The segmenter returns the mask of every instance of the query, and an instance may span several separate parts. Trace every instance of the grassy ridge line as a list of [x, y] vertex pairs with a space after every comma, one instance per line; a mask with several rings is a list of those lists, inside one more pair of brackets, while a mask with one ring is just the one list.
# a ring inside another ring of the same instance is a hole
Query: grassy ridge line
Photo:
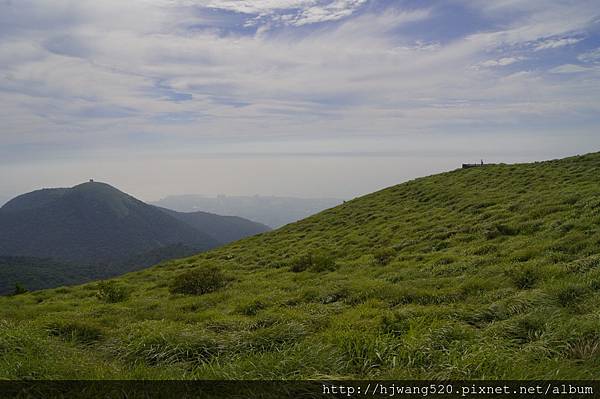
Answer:
[[[490, 166], [450, 172], [419, 179], [374, 193], [269, 233], [246, 239], [194, 257], [170, 262], [116, 279], [108, 295], [98, 295], [99, 284], [43, 291], [0, 300], [0, 378], [285, 378], [597, 378], [600, 368], [600, 153], [532, 164]], [[177, 286], [183, 274], [217, 269], [220, 279], [202, 295], [189, 294], [204, 283]]]

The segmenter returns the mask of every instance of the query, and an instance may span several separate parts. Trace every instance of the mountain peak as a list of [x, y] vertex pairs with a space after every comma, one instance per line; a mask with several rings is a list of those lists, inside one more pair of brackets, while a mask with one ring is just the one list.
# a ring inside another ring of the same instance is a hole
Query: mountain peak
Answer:
[[73, 186], [70, 190], [78, 191], [87, 190], [91, 190], [99, 192], [100, 191], [115, 191], [127, 195], [119, 190], [113, 186], [107, 183], [92, 180]]
[[105, 196], [107, 195], [116, 198], [116, 197], [125, 198], [133, 200], [133, 197], [123, 192], [111, 185], [103, 182], [89, 181], [90, 182], [85, 182], [72, 187], [70, 190], [73, 193], [88, 193], [97, 196]]
[[218, 215], [182, 215], [165, 211], [141, 201], [107, 183], [88, 181], [69, 188], [42, 189], [18, 196], [0, 208], [0, 256], [28, 256], [57, 259], [62, 261], [95, 264], [128, 262], [131, 257], [179, 245], [183, 245], [197, 252], [218, 246], [230, 241], [268, 230], [266, 227], [244, 219], [236, 220]]
[[90, 181], [68, 188], [47, 188], [38, 190], [15, 197], [4, 205], [0, 210], [10, 212], [31, 211], [31, 210], [51, 208], [60, 204], [67, 205], [78, 211], [82, 212], [86, 209], [98, 209], [98, 207], [109, 210], [118, 217], [122, 217], [128, 215], [130, 207], [143, 204], [142, 202], [106, 183]]

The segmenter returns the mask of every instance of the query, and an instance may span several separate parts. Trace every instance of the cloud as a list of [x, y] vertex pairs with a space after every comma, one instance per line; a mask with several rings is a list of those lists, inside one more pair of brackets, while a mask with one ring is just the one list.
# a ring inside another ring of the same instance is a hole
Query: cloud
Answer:
[[58, 35], [60, 36], [55, 36], [44, 41], [43, 46], [46, 50], [56, 54], [84, 58], [91, 55], [91, 50], [87, 47], [83, 38], [71, 35]]
[[462, 0], [463, 4], [473, 9], [474, 12], [481, 13], [491, 20], [496, 21], [503, 29], [491, 29], [482, 34], [496, 45], [514, 46], [524, 48], [535, 47], [548, 48], [558, 48], [570, 44], [575, 40], [580, 41], [589, 30], [593, 30], [600, 14], [598, 7], [597, 0], [569, 0], [557, 2], [549, 2], [545, 0], [500, 0], [494, 1]]
[[480, 63], [477, 65], [484, 67], [488, 67], [507, 66], [523, 60], [523, 58], [521, 57], [502, 57], [504, 58], [494, 59], [488, 60]]
[[246, 26], [258, 26], [266, 21], [284, 25], [299, 26], [330, 21], [336, 21], [352, 15], [369, 0], [195, 0], [182, 0], [179, 4], [195, 5], [213, 9], [222, 10], [244, 14], [253, 17], [246, 21]]
[[313, 6], [319, 2], [316, 0], [182, 0], [177, 3], [184, 5], [196, 5], [210, 8], [230, 11], [247, 14], [264, 14], [280, 10], [301, 9]]
[[[585, 30], [592, 12], [579, 11], [569, 19], [559, 18], [561, 5], [526, 9], [510, 23], [464, 33], [452, 40], [424, 35], [421, 24], [438, 23], [435, 19], [442, 11], [432, 3], [423, 8], [406, 10], [394, 2], [380, 9], [367, 7], [367, 1], [198, 1], [138, 0], [126, 2], [24, 0], [13, 3], [12, 26], [4, 26], [7, 39], [0, 42], [0, 115], [4, 126], [0, 144], [27, 142], [82, 143], [108, 148], [123, 145], [123, 137], [132, 132], [161, 138], [156, 145], [204, 149], [216, 142], [272, 139], [281, 141], [362, 136], [375, 138], [388, 135], [413, 136], [441, 131], [448, 133], [472, 130], [499, 130], [517, 126], [524, 131], [547, 128], [537, 125], [541, 116], [557, 129], [584, 110], [598, 111], [598, 94], [575, 73], [557, 86], [545, 67], [535, 68], [528, 64], [537, 54], [531, 46], [572, 37], [569, 32]], [[282, 24], [264, 35], [243, 27], [246, 20], [262, 15], [257, 24]], [[206, 8], [225, 12], [226, 23], [208, 18]], [[48, 10], [48, 20], [44, 22], [39, 10]], [[6, 3], [0, 3], [0, 15], [6, 15]]]
[[590, 63], [599, 62], [600, 60], [600, 48], [597, 48], [583, 53], [577, 56], [577, 59], [582, 62], [586, 63]]
[[288, 20], [291, 25], [299, 26], [328, 21], [335, 21], [350, 16], [368, 0], [336, 0], [324, 4], [306, 8], [302, 12]]
[[548, 71], [552, 73], [563, 74], [579, 73], [584, 72], [586, 72], [592, 70], [591, 68], [585, 67], [579, 65], [571, 64], [565, 64], [553, 68]]
[[550, 49], [554, 49], [570, 45], [575, 44], [581, 41], [581, 38], [553, 38], [547, 39], [542, 41], [535, 45], [534, 51], [538, 51]]

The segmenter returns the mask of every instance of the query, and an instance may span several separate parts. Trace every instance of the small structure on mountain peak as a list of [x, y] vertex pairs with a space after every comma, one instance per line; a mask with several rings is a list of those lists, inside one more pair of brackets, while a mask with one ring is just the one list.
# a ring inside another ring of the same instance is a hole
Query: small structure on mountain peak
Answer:
[[466, 169], [476, 167], [482, 167], [486, 165], [494, 165], [492, 164], [484, 164], [484, 161], [482, 160], [481, 159], [480, 163], [476, 163], [470, 164], [469, 163], [465, 164], [463, 162], [462, 167], [464, 169]]

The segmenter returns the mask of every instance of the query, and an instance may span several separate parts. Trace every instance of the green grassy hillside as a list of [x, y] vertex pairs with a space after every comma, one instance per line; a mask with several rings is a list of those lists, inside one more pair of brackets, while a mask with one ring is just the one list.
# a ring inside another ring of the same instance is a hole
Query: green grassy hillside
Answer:
[[490, 166], [450, 172], [408, 182], [352, 201], [276, 231], [249, 238], [191, 258], [173, 261], [105, 283], [49, 290], [0, 299], [0, 378], [223, 378], [228, 379], [379, 378], [597, 378], [600, 373], [600, 153], [535, 164]]

